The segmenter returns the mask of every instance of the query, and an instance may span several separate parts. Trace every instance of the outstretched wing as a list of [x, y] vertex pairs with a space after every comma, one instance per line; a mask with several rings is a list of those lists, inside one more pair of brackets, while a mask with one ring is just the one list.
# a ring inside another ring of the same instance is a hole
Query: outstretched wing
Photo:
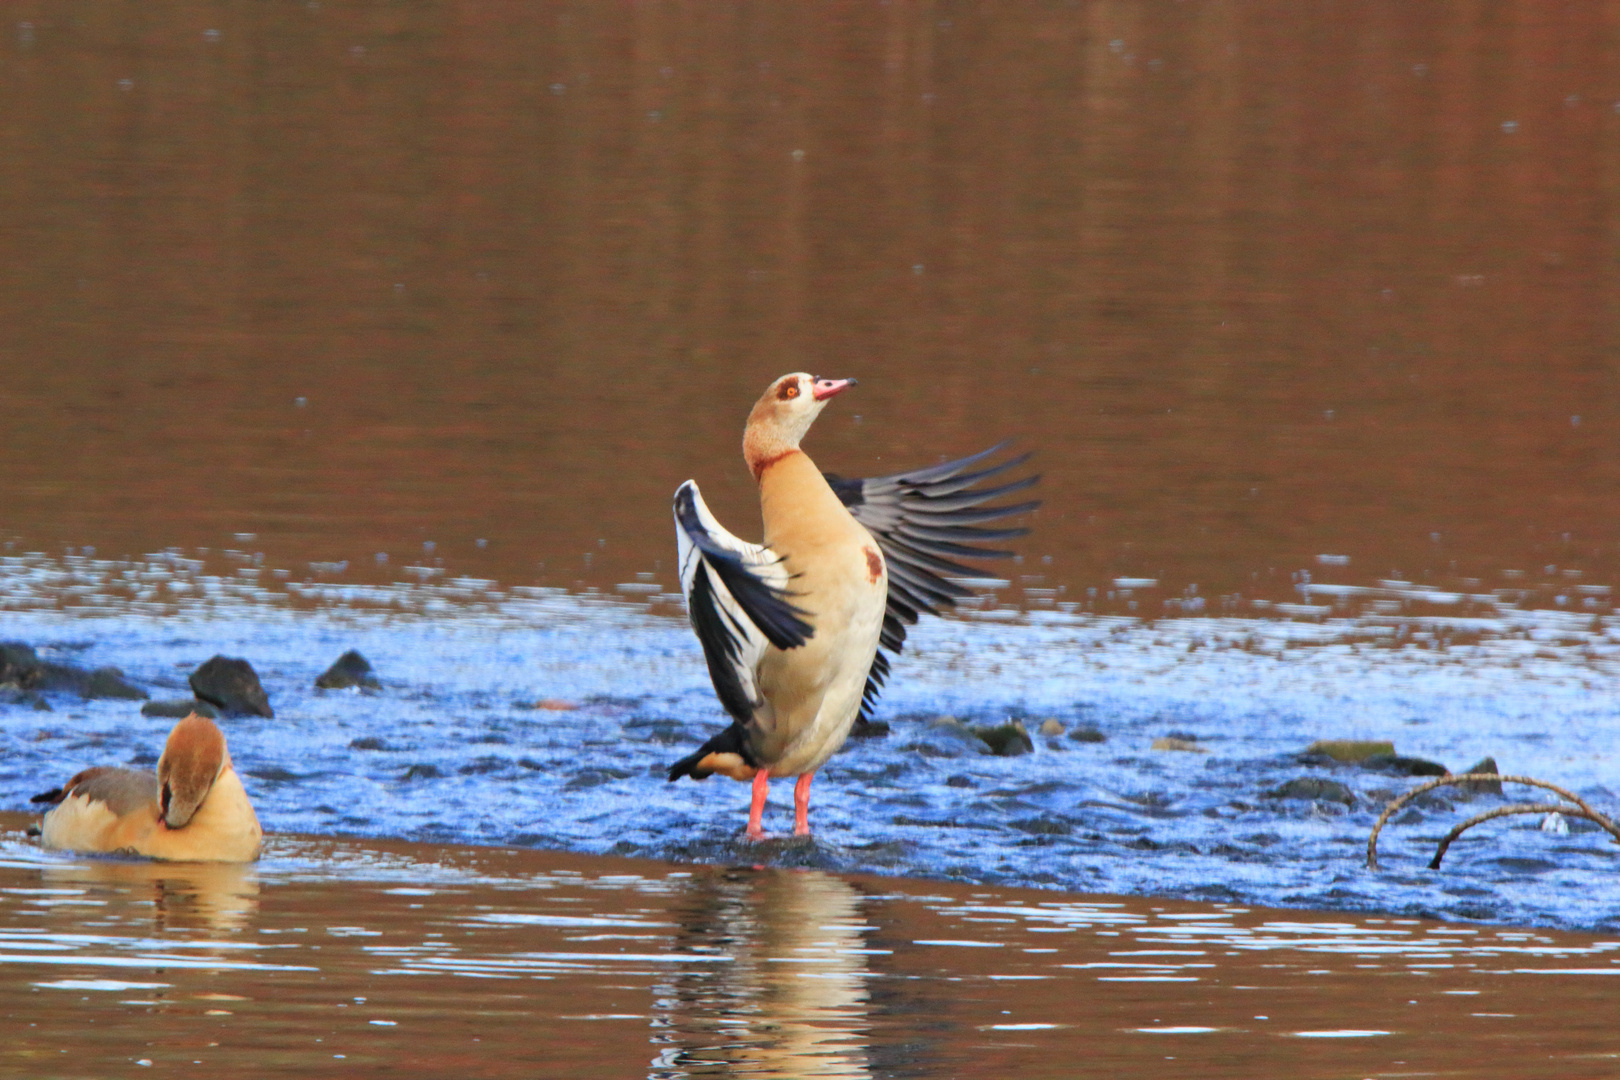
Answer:
[[1013, 552], [974, 545], [1025, 536], [1027, 528], [982, 528], [980, 524], [1031, 511], [1040, 505], [1038, 500], [992, 506], [983, 504], [1035, 485], [1039, 474], [987, 487], [985, 483], [1025, 463], [1031, 455], [1026, 453], [977, 472], [975, 468], [1007, 447], [1005, 441], [979, 453], [942, 464], [878, 478], [846, 479], [833, 474], [823, 475], [850, 513], [873, 534], [885, 554], [888, 571], [887, 604], [880, 642], [863, 694], [862, 721], [869, 717], [891, 666], [887, 651], [898, 655], [906, 637], [906, 626], [916, 624], [921, 613], [938, 614], [972, 593], [948, 578], [975, 575], [954, 559], [1010, 558]]
[[779, 556], [766, 547], [741, 541], [722, 527], [704, 504], [696, 484], [688, 480], [677, 489], [674, 501], [681, 583], [691, 622], [702, 645], [716, 693], [727, 712], [740, 724], [747, 724], [761, 699], [753, 675], [768, 645], [787, 650], [805, 644], [814, 630], [802, 617], [805, 613], [791, 603], [790, 576]]

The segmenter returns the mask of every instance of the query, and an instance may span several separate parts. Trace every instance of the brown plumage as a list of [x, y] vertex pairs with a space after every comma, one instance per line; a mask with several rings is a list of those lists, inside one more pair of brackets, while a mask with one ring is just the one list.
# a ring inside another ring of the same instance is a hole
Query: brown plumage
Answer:
[[675, 508], [682, 588], [718, 696], [734, 724], [669, 769], [669, 780], [718, 774], [755, 783], [748, 835], [760, 838], [762, 811], [769, 777], [797, 776], [795, 834], [807, 834], [808, 789], [814, 772], [841, 746], [863, 709], [874, 701], [889, 666], [878, 645], [897, 651], [920, 612], [936, 612], [967, 592], [938, 575], [971, 572], [944, 557], [1011, 554], [967, 547], [959, 541], [1019, 536], [1024, 530], [978, 530], [969, 524], [1023, 512], [1036, 504], [979, 508], [984, 501], [1034, 483], [1035, 477], [990, 489], [974, 488], [979, 481], [1020, 463], [1024, 458], [975, 474], [965, 471], [986, 454], [900, 476], [849, 481], [821, 473], [799, 444], [828, 400], [855, 383], [793, 373], [774, 381], [752, 408], [743, 439], [744, 459], [759, 485], [764, 544], [743, 542], [723, 528], [705, 506], [695, 482], [687, 481], [676, 491]]
[[95, 853], [118, 853], [181, 861], [245, 862], [257, 859], [263, 832], [229, 756], [223, 734], [212, 721], [194, 713], [176, 724], [169, 736], [155, 774], [122, 767], [93, 767], [76, 774], [64, 787], [37, 797], [33, 801], [54, 803], [41, 825], [41, 846], [51, 849]]

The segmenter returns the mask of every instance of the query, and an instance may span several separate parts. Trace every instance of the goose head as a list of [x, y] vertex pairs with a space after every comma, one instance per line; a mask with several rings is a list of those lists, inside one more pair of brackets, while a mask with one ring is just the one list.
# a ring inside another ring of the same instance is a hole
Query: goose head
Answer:
[[214, 722], [194, 713], [176, 724], [169, 736], [157, 767], [161, 816], [169, 829], [179, 829], [186, 826], [207, 797], [220, 774], [231, 764], [223, 734]]
[[831, 398], [857, 384], [857, 380], [821, 378], [801, 372], [781, 376], [770, 385], [755, 404], [750, 414], [744, 437], [745, 458], [756, 479], [767, 466], [786, 454], [796, 450], [816, 418]]

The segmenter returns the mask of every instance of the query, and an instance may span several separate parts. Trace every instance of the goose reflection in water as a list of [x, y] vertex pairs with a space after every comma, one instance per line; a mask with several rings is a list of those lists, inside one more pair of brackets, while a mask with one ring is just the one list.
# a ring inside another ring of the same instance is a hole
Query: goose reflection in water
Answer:
[[260, 884], [256, 870], [249, 864], [209, 863], [177, 863], [116, 859], [84, 859], [41, 867], [41, 879], [46, 884], [68, 884], [97, 890], [114, 889], [138, 901], [144, 894], [151, 897], [154, 927], [158, 930], [197, 930], [224, 934], [246, 929], [258, 913]]
[[869, 1011], [864, 944], [863, 897], [849, 882], [816, 871], [728, 870], [694, 876], [687, 902], [682, 906], [677, 942], [682, 951], [719, 950], [733, 960], [680, 972], [655, 988], [655, 1041], [665, 1044], [648, 1073], [655, 1080], [695, 1077], [870, 1077], [867, 1049]]

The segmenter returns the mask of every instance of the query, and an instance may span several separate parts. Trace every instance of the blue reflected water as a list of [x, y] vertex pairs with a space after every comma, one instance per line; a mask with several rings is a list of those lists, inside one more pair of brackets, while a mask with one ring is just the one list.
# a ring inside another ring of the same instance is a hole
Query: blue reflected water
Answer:
[[[697, 645], [684, 622], [627, 602], [458, 579], [324, 592], [319, 605], [259, 578], [207, 578], [167, 556], [140, 563], [8, 559], [0, 573], [7, 606], [3, 636], [35, 643], [46, 657], [87, 666], [116, 665], [156, 698], [186, 696], [186, 674], [215, 652], [251, 659], [269, 691], [278, 716], [225, 720], [233, 755], [268, 830], [564, 849], [588, 853], [920, 875], [972, 882], [1599, 929], [1620, 925], [1615, 846], [1575, 821], [1568, 833], [1542, 831], [1535, 816], [1490, 825], [1466, 835], [1438, 873], [1422, 869], [1446, 828], [1498, 799], [1445, 794], [1404, 813], [1382, 834], [1383, 872], [1362, 869], [1363, 845], [1380, 808], [1412, 780], [1353, 767], [1301, 763], [1298, 754], [1316, 738], [1392, 739], [1398, 751], [1462, 769], [1489, 753], [1504, 772], [1543, 776], [1609, 808], [1620, 712], [1613, 679], [1620, 643], [1600, 621], [1553, 611], [1510, 611], [1470, 622], [1470, 644], [1444, 644], [1438, 618], [1341, 617], [1304, 622], [1192, 617], [1154, 622], [1049, 611], [931, 621], [915, 630], [878, 714], [893, 726], [888, 737], [853, 740], [817, 779], [813, 842], [739, 843], [748, 789], [723, 779], [666, 784], [662, 770], [722, 722]], [[171, 721], [140, 716], [138, 703], [49, 695], [50, 712], [21, 703], [0, 706], [0, 806], [26, 811], [28, 796], [93, 763], [152, 762]], [[315, 691], [313, 678], [347, 648], [360, 648], [382, 676], [381, 693]], [[1001, 758], [944, 716], [980, 725], [1018, 717], [1032, 734], [1032, 753]], [[1340, 781], [1353, 802], [1269, 797], [1280, 784], [1304, 776]], [[791, 799], [780, 784], [765, 825], [787, 833]], [[1169, 735], [1192, 751], [1152, 749]]]

